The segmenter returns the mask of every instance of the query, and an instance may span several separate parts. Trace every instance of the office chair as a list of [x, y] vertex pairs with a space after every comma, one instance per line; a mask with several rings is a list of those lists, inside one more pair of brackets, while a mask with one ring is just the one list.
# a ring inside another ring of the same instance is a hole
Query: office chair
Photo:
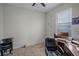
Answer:
[[55, 40], [54, 38], [46, 38], [45, 41], [45, 51], [47, 56], [63, 56], [64, 54], [64, 53], [63, 49], [59, 46], [56, 45]]
[[9, 53], [12, 54], [13, 47], [12, 43], [13, 45], [12, 40], [14, 38], [5, 38], [7, 39], [2, 39], [3, 43], [1, 45], [0, 43], [0, 47], [2, 55], [4, 55], [5, 51], [7, 54], [7, 50], [9, 50]]

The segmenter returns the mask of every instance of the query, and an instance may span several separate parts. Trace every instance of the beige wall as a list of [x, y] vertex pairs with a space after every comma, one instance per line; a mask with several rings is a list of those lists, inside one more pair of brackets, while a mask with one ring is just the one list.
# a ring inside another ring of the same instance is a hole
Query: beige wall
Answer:
[[[72, 8], [72, 17], [74, 17], [79, 16], [79, 4], [72, 4], [64, 3], [66, 4], [62, 4], [58, 6], [54, 9], [49, 12], [48, 12], [46, 16], [47, 16], [46, 23], [47, 23], [46, 30], [47, 28], [46, 33], [47, 31], [46, 36], [47, 36], [51, 37], [53, 32], [54, 34], [56, 31], [56, 13], [57, 13], [68, 8]], [[72, 36], [75, 37], [77, 35], [73, 33], [72, 33]], [[72, 32], [73, 32], [73, 28], [72, 27]]]
[[[14, 37], [14, 46], [15, 48], [20, 47], [24, 45], [28, 46], [31, 45], [41, 42], [44, 38], [48, 36], [51, 37], [54, 32], [55, 34], [56, 30], [56, 13], [68, 8], [72, 8], [72, 16], [74, 17], [79, 16], [79, 4], [62, 4], [56, 7], [56, 8], [45, 14], [37, 12], [31, 11], [27, 9], [20, 8], [8, 5], [4, 6], [4, 11], [1, 3], [0, 5], [0, 39], [1, 39], [4, 37], [2, 36], [7, 37]], [[77, 34], [73, 32], [74, 30], [73, 31], [74, 27], [73, 25], [72, 31], [73, 33], [72, 34], [73, 37], [78, 37], [79, 32], [78, 34], [77, 32]]]
[[4, 5], [0, 4], [0, 41], [3, 37], [3, 6]]
[[14, 39], [14, 48], [20, 47], [24, 45], [28, 46], [31, 45], [39, 43], [44, 39], [45, 35], [45, 14], [37, 12], [31, 11], [27, 9], [19, 8], [14, 6], [8, 5], [5, 6], [5, 12], [4, 10], [5, 15], [4, 24], [4, 37], [13, 37]]

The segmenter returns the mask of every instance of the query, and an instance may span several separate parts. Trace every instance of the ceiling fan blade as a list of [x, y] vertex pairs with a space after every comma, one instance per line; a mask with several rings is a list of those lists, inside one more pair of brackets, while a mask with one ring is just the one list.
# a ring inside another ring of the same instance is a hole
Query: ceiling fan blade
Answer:
[[45, 4], [43, 3], [40, 4], [44, 7], [45, 7]]
[[33, 6], [37, 3], [33, 3], [32, 6]]

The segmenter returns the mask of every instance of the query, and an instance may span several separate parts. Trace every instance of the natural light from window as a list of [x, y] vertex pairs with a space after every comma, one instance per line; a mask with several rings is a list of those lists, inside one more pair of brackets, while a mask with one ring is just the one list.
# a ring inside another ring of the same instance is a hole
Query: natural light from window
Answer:
[[69, 9], [66, 9], [56, 14], [57, 18], [56, 22], [57, 28], [57, 32], [68, 32], [71, 37], [71, 31], [72, 19], [72, 8], [67, 8]]

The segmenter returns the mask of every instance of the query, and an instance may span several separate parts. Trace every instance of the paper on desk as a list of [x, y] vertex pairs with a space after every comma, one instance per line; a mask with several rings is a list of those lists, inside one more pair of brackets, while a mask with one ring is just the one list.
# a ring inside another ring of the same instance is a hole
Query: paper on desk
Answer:
[[79, 47], [76, 47], [78, 51], [79, 51]]

